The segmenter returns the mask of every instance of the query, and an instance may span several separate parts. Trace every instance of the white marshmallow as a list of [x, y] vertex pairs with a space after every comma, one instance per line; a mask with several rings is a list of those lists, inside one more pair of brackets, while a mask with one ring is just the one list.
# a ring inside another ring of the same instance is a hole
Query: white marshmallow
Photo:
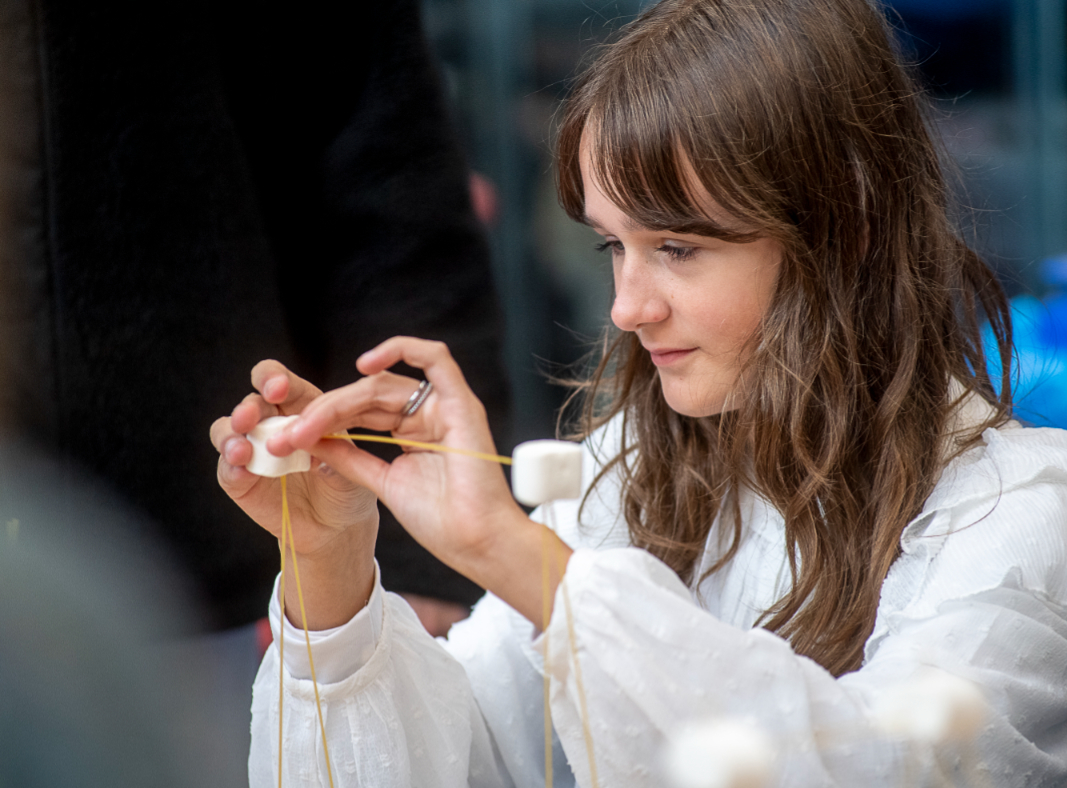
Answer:
[[245, 467], [251, 473], [265, 477], [277, 478], [292, 473], [305, 472], [311, 469], [311, 454], [302, 450], [297, 450], [285, 457], [278, 457], [270, 453], [265, 444], [268, 439], [279, 432], [299, 416], [294, 415], [285, 417], [280, 416], [265, 418], [245, 436], [253, 446], [253, 457]]
[[977, 734], [988, 718], [988, 704], [976, 684], [952, 674], [931, 668], [923, 671], [907, 682], [883, 694], [873, 710], [875, 725], [888, 735], [927, 743], [935, 745], [968, 740]]
[[513, 452], [511, 475], [513, 494], [519, 502], [529, 506], [536, 506], [554, 500], [579, 498], [582, 493], [582, 453], [580, 445], [573, 442], [553, 440], [535, 440], [519, 444]]
[[771, 740], [763, 731], [751, 724], [740, 720], [719, 718], [686, 725], [668, 739], [664, 762], [666, 775], [672, 788], [763, 788], [770, 784], [774, 770], [775, 753]]

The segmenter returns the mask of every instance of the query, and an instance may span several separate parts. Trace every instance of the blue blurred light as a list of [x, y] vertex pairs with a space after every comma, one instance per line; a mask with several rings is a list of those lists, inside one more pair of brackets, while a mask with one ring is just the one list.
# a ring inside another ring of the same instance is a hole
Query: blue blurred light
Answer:
[[[1012, 379], [1017, 417], [1036, 426], [1054, 426], [1067, 428], [1067, 256], [1045, 260], [1042, 271], [1046, 283], [1057, 289], [1043, 300], [1028, 296], [1015, 297], [1011, 302], [1015, 350]], [[990, 357], [990, 369], [995, 379], [999, 377], [996, 347], [991, 331], [987, 325], [983, 334], [986, 352]]]

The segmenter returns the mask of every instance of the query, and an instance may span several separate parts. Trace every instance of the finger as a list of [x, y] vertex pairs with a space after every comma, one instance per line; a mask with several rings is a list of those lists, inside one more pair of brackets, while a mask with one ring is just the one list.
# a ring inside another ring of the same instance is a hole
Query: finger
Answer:
[[288, 370], [283, 364], [274, 360], [264, 360], [254, 366], [251, 374], [253, 387], [260, 392], [266, 401], [277, 406], [283, 414], [299, 413], [308, 403], [323, 393], [317, 387]]
[[252, 444], [241, 434], [234, 431], [230, 419], [225, 417], [216, 420], [212, 425], [210, 431], [211, 442], [220, 455], [221, 459], [232, 466], [244, 466], [251, 460], [253, 452]]
[[224, 417], [216, 420], [209, 429], [212, 443], [220, 455], [217, 466], [217, 476], [219, 484], [228, 495], [235, 499], [239, 499], [260, 479], [243, 468], [252, 459], [252, 445], [243, 435], [236, 433], [233, 429], [230, 418]]
[[[340, 417], [322, 422], [314, 421], [311, 427], [297, 429], [294, 436], [288, 430], [281, 432], [267, 440], [266, 445], [269, 451], [277, 456], [286, 456], [293, 451], [299, 449], [310, 450], [320, 441], [324, 439], [335, 440], [326, 436], [346, 434], [354, 429], [378, 432], [389, 432], [397, 426], [398, 412], [392, 411], [375, 410], [362, 412], [355, 416], [346, 418]], [[296, 429], [298, 423], [288, 429]]]
[[262, 478], [253, 474], [243, 467], [238, 465], [233, 465], [227, 462], [221, 455], [217, 467], [217, 477], [219, 485], [233, 500], [240, 500]]
[[210, 440], [214, 448], [221, 454], [224, 441], [230, 436], [234, 434], [231, 426], [229, 417], [221, 417], [213, 422], [209, 431]]
[[371, 375], [388, 368], [402, 361], [425, 372], [426, 376], [443, 396], [453, 396], [466, 393], [469, 389], [458, 365], [452, 357], [445, 343], [409, 337], [393, 337], [364, 354], [356, 361], [357, 369], [367, 375]]
[[253, 393], [246, 396], [231, 414], [232, 429], [239, 434], [245, 434], [251, 430], [262, 420], [279, 414], [278, 407], [268, 402], [259, 393]]
[[388, 372], [381, 372], [320, 396], [304, 409], [299, 419], [269, 443], [273, 452], [289, 447], [309, 449], [325, 435], [340, 431], [356, 425], [375, 430], [388, 430], [394, 427], [403, 409], [418, 386], [418, 381]]
[[[486, 421], [485, 408], [467, 384], [461, 370], [444, 343], [408, 337], [392, 337], [357, 360], [357, 367], [365, 372], [402, 361], [424, 371], [428, 380], [434, 384], [433, 397], [414, 419], [404, 419], [398, 432], [402, 432], [406, 435], [425, 429], [427, 424], [438, 423], [434, 415], [446, 412], [470, 424]], [[434, 439], [441, 439], [440, 433]]]

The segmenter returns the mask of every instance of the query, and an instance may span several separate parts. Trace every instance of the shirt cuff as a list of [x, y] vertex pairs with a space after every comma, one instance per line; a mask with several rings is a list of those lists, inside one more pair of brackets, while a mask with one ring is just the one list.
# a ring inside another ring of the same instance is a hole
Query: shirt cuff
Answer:
[[275, 646], [279, 644], [280, 627], [284, 626], [284, 661], [288, 673], [295, 679], [312, 679], [312, 673], [307, 642], [309, 641], [313, 655], [316, 681], [323, 685], [342, 681], [358, 672], [371, 658], [381, 637], [383, 614], [383, 594], [378, 566], [375, 561], [375, 575], [372, 593], [367, 605], [345, 624], [334, 628], [308, 632], [306, 639], [303, 628], [294, 626], [287, 618], [282, 622], [279, 590], [280, 576], [276, 579], [269, 608], [269, 618]]

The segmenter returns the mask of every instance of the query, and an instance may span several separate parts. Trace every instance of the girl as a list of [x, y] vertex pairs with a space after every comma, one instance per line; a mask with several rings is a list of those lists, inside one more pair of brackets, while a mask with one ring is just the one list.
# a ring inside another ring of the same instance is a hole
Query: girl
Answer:
[[[494, 451], [482, 410], [443, 345], [395, 337], [359, 358], [360, 381], [325, 395], [272, 361], [254, 368], [254, 394], [212, 428], [222, 486], [261, 526], [279, 534], [279, 484], [248, 474], [246, 432], [267, 415], [300, 414], [268, 447], [277, 455], [308, 448], [322, 464], [290, 484], [294, 532], [336, 776], [342, 785], [544, 785], [542, 668], [551, 676], [555, 785], [657, 785], [661, 743], [679, 723], [712, 715], [746, 715], [774, 739], [781, 785], [926, 785], [981, 776], [990, 785], [1060, 786], [1067, 778], [1067, 439], [1060, 431], [1024, 429], [1010, 419], [1008, 315], [1004, 298], [989, 269], [958, 237], [947, 218], [945, 185], [916, 90], [896, 60], [882, 13], [866, 0], [664, 0], [627, 28], [586, 73], [564, 108], [558, 151], [560, 197], [569, 214], [602, 234], [615, 276], [614, 334], [584, 391], [585, 498], [541, 507], [529, 519], [513, 501], [499, 467], [469, 457], [410, 451], [389, 465], [330, 435], [353, 425], [484, 452]], [[427, 638], [403, 602], [381, 591], [373, 564], [377, 496], [428, 550], [491, 592], [444, 643]], [[935, 668], [977, 684], [993, 711], [976, 741], [950, 753], [927, 742], [880, 736], [871, 710], [922, 668]], [[306, 652], [286, 649], [284, 785], [327, 785]], [[277, 784], [278, 651], [271, 649], [256, 682], [250, 771], [253, 787]], [[400, 360], [423, 370], [435, 388], [421, 408], [404, 411], [417, 381], [386, 371]], [[983, 316], [993, 325], [1000, 359], [986, 360], [978, 329]], [[271, 621], [296, 645], [299, 632], [281, 618], [275, 593]], [[287, 611], [299, 610], [293, 577], [286, 578]], [[553, 606], [542, 607], [544, 567]], [[1004, 369], [998, 390], [986, 371]]]

